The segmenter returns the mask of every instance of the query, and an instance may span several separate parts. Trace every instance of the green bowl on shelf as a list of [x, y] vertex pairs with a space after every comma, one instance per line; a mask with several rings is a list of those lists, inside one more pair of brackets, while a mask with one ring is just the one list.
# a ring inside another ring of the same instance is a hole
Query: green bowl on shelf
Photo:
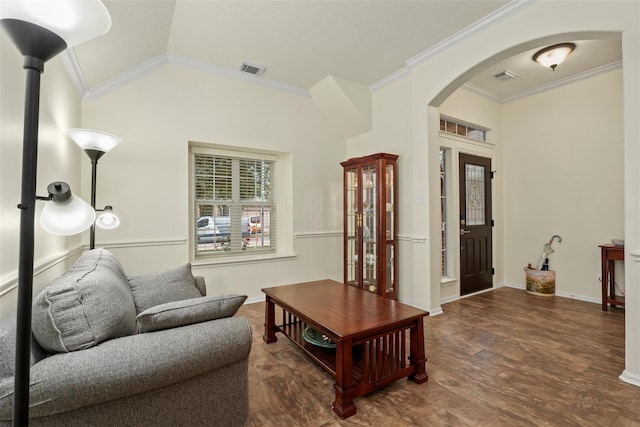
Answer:
[[304, 328], [304, 330], [302, 335], [305, 341], [316, 346], [327, 348], [336, 348], [336, 343], [330, 340], [327, 336], [316, 330], [310, 327]]

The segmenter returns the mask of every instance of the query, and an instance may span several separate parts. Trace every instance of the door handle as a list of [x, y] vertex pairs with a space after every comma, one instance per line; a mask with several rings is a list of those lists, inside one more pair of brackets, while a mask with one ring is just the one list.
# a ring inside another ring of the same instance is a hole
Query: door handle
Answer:
[[469, 230], [460, 229], [460, 235], [462, 235], [467, 234], [472, 232]]

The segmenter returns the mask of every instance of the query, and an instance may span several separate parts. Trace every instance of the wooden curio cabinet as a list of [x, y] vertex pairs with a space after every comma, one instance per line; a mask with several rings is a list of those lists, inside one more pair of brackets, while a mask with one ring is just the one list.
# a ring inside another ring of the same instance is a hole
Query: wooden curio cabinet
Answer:
[[344, 283], [375, 293], [388, 298], [397, 299], [398, 295], [397, 270], [397, 172], [396, 163], [398, 156], [393, 154], [380, 153], [358, 158], [353, 158], [341, 163], [344, 169]]

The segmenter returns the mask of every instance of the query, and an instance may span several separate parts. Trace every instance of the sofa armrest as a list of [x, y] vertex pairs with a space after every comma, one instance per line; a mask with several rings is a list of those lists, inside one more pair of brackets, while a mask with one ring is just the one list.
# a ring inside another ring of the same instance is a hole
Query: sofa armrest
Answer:
[[[55, 354], [32, 366], [30, 394], [31, 416], [35, 417], [63, 412], [160, 388], [201, 375], [247, 358], [251, 349], [252, 337], [247, 318], [236, 316], [176, 328], [113, 339], [91, 348], [74, 352]], [[0, 420], [12, 419], [13, 383], [0, 382]]]

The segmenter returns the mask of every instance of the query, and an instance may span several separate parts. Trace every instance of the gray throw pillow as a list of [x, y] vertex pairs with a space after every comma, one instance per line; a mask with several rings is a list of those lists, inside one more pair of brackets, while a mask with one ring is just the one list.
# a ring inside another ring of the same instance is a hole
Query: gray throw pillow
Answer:
[[46, 350], [53, 352], [69, 352], [89, 348], [109, 339], [135, 334], [136, 328], [136, 312], [132, 294], [125, 275], [120, 264], [114, 255], [103, 249], [97, 249], [85, 252], [66, 273], [53, 281], [37, 295], [33, 305], [32, 332], [39, 344]]
[[129, 283], [133, 296], [136, 312], [140, 313], [145, 310], [152, 307], [169, 302], [200, 297], [201, 295], [195, 284], [195, 280], [192, 274], [190, 262], [180, 267], [170, 270], [158, 273], [128, 276]]
[[248, 297], [244, 295], [222, 295], [220, 296], [209, 296], [172, 302], [155, 306], [144, 311], [137, 316], [137, 327], [138, 333], [149, 332], [177, 327], [210, 320], [233, 316]]

